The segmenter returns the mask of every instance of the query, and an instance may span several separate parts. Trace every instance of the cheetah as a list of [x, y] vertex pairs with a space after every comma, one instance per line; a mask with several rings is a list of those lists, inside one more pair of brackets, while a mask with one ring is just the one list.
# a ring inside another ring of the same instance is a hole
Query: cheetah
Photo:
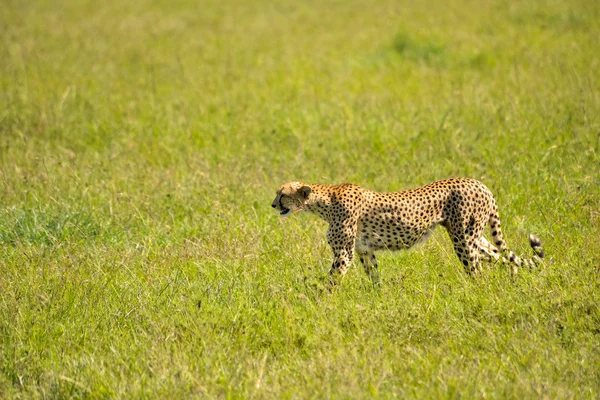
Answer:
[[[539, 264], [544, 255], [540, 239], [531, 234], [529, 238], [534, 254], [531, 258], [522, 258], [509, 250], [503, 236], [496, 202], [490, 190], [481, 182], [468, 178], [453, 178], [434, 182], [418, 188], [397, 192], [377, 192], [349, 183], [334, 185], [311, 184], [295, 181], [284, 184], [277, 191], [272, 207], [283, 216], [288, 216], [295, 212], [306, 211], [311, 212], [329, 223], [326, 237], [335, 257], [329, 275], [344, 275], [357, 254], [367, 274], [375, 284], [379, 284], [379, 275], [375, 251], [408, 249], [426, 239], [437, 225], [442, 225], [448, 233], [453, 244], [455, 252], [468, 274], [474, 277], [480, 270], [480, 259], [488, 262], [497, 261], [510, 265], [513, 275], [521, 265], [531, 268]], [[493, 244], [483, 236], [484, 228], [490, 224]]]

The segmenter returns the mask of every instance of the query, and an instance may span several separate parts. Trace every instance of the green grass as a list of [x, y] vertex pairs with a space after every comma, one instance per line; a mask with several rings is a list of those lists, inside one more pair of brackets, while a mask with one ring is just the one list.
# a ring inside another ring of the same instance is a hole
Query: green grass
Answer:
[[[142, 398], [220, 397], [235, 398], [598, 398], [600, 391], [600, 6], [594, 1], [373, 1], [160, 1], [7, 1], [0, 8], [0, 398]], [[375, 190], [402, 190], [452, 176], [469, 176], [485, 181], [498, 199], [507, 243], [519, 253], [530, 254], [526, 235], [536, 233], [544, 243], [547, 259], [543, 267], [511, 278], [505, 269], [494, 265], [476, 279], [468, 279], [441, 228], [425, 245], [409, 252], [380, 254], [382, 288], [375, 291], [360, 267], [352, 268], [333, 294], [319, 290], [331, 261], [323, 222], [306, 214], [280, 221], [269, 206], [279, 184], [294, 179], [322, 183], [354, 182]]]

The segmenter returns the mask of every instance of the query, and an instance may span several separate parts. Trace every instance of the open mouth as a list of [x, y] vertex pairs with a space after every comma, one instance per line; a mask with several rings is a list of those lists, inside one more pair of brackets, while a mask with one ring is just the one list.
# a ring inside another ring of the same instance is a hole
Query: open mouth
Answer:
[[290, 214], [291, 213], [291, 209], [283, 208], [280, 213], [281, 216], [286, 216]]

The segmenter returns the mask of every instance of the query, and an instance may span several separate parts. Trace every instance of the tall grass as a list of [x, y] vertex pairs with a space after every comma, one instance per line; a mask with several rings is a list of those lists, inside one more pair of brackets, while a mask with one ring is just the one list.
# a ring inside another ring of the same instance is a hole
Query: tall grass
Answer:
[[[383, 397], [418, 398], [594, 398], [600, 396], [600, 132], [600, 7], [591, 1], [432, 1], [428, 2], [288, 1], [273, 3], [253, 1], [154, 2], [6, 1], [0, 5], [0, 320], [0, 398], [115, 397], [348, 398]], [[402, 190], [452, 176], [470, 176], [484, 181], [496, 195], [509, 247], [528, 253], [527, 234], [541, 236], [548, 257], [543, 267], [512, 277], [496, 264], [475, 280], [466, 277], [443, 230], [436, 232], [427, 244], [409, 252], [380, 254], [382, 288], [376, 291], [360, 268], [353, 268], [333, 293], [320, 290], [331, 260], [321, 221], [304, 214], [281, 222], [269, 206], [277, 186], [292, 179], [323, 183], [351, 181], [376, 190]]]

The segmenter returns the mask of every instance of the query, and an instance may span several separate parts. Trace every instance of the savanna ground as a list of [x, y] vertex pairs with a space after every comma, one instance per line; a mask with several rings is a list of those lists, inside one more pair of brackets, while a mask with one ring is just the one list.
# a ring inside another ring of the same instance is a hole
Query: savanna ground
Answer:
[[[593, 1], [279, 1], [32, 1], [4, 0], [0, 12], [0, 398], [128, 398], [151, 397], [310, 398], [599, 398], [600, 386], [600, 3]], [[325, 239], [325, 224], [306, 214], [281, 221], [269, 206], [279, 184], [294, 179], [323, 183], [350, 181], [378, 190], [402, 190], [452, 176], [470, 176], [484, 181], [497, 196], [509, 247], [529, 256], [528, 233], [542, 237], [548, 259], [540, 269], [510, 277], [506, 269], [494, 264], [476, 279], [467, 278], [442, 228], [427, 243], [410, 252], [380, 255], [382, 289], [374, 289], [360, 267], [352, 268], [334, 293], [320, 290], [331, 259]]]

